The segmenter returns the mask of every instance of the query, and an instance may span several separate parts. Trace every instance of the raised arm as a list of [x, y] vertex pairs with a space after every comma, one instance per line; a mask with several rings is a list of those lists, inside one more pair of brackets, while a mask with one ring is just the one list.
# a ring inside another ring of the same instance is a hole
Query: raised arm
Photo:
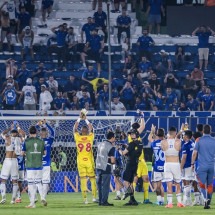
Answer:
[[140, 134], [144, 131], [145, 127], [144, 113], [142, 112], [140, 112], [141, 116], [139, 117], [141, 117], [140, 122], [140, 127], [138, 129], [139, 134]]
[[156, 126], [155, 127], [152, 123], [151, 130], [151, 131], [148, 137], [148, 140], [150, 143], [153, 142], [155, 138]]

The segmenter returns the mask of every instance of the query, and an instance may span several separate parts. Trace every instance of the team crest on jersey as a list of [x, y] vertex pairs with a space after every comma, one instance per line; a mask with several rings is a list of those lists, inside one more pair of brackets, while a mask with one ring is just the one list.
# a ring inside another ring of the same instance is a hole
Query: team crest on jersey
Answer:
[[83, 161], [88, 161], [88, 158], [83, 158]]
[[87, 137], [82, 137], [81, 140], [87, 140]]
[[8, 2], [7, 7], [8, 12], [13, 12], [14, 10], [13, 4], [9, 4]]

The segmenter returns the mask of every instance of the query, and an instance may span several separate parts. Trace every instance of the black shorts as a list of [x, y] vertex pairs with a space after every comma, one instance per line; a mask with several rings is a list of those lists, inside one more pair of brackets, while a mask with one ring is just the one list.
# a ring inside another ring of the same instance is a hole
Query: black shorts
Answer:
[[10, 27], [2, 27], [2, 31], [7, 32], [5, 33], [10, 34]]
[[88, 50], [86, 54], [87, 54], [89, 60], [93, 60], [97, 62], [97, 63], [101, 62], [101, 53], [92, 51], [93, 50]]
[[129, 182], [129, 183], [133, 183], [134, 177], [136, 176], [137, 170], [137, 166], [139, 165], [135, 164], [137, 165], [126, 165], [126, 168], [123, 174], [123, 180]]

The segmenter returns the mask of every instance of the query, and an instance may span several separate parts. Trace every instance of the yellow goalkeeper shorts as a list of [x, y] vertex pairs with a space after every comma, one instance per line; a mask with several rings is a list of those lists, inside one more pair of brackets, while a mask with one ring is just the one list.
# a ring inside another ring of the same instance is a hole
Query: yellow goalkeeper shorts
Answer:
[[139, 178], [143, 176], [148, 176], [148, 168], [146, 163], [145, 160], [141, 160], [143, 161], [139, 161], [137, 171], [137, 177]]
[[93, 164], [89, 163], [79, 163], [78, 166], [78, 172], [80, 177], [87, 177], [85, 176], [91, 177], [95, 177], [95, 169]]

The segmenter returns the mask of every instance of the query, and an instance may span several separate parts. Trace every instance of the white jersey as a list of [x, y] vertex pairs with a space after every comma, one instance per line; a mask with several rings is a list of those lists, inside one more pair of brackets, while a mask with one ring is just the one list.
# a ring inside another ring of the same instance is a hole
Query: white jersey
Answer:
[[168, 148], [165, 152], [164, 150], [165, 156], [177, 156], [175, 157], [179, 156], [179, 151], [175, 149], [175, 139], [167, 139], [168, 147]]
[[16, 6], [14, 0], [11, 0], [7, 2], [6, 6], [5, 10], [6, 8], [6, 10], [9, 14], [10, 21], [11, 20], [17, 19], [16, 18]]
[[9, 144], [8, 146], [6, 140], [6, 135], [2, 134], [1, 135], [4, 140], [5, 140], [6, 148], [6, 152], [13, 152], [14, 151], [14, 147], [11, 140], [10, 146]]
[[118, 111], [123, 110], [125, 110], [125, 107], [123, 103], [122, 102], [118, 102], [116, 105], [115, 103], [111, 102], [111, 109], [114, 110]]
[[53, 101], [53, 98], [51, 94], [48, 90], [43, 91], [45, 92], [41, 92], [40, 96], [40, 100], [39, 102], [40, 106], [40, 110], [45, 111], [49, 110], [51, 107], [50, 103]]
[[22, 88], [22, 92], [24, 92], [24, 104], [35, 104], [34, 92], [35, 94], [36, 92], [36, 90], [34, 86], [30, 85], [30, 86], [27, 85]]
[[30, 47], [32, 42], [32, 40], [31, 29], [28, 33], [25, 29], [25, 31], [23, 39], [23, 43], [25, 47]]

